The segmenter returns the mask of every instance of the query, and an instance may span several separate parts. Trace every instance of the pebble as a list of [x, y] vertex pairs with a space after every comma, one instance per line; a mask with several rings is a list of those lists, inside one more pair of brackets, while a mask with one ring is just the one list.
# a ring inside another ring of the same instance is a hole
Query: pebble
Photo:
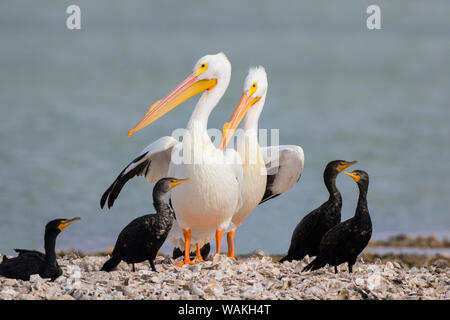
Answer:
[[363, 286], [365, 284], [365, 280], [362, 278], [358, 278], [355, 280], [355, 284], [358, 286]]
[[16, 280], [0, 277], [0, 299], [35, 300], [49, 299], [72, 300], [106, 299], [110, 300], [139, 299], [281, 299], [336, 299], [340, 300], [357, 299], [450, 299], [450, 291], [448, 287], [450, 276], [450, 267], [437, 259], [431, 267], [402, 267], [399, 263], [387, 261], [384, 265], [379, 260], [374, 264], [358, 261], [354, 267], [354, 274], [349, 274], [346, 267], [341, 267], [339, 273], [335, 276], [333, 268], [325, 268], [312, 272], [300, 272], [309, 259], [280, 264], [260, 251], [248, 257], [235, 260], [223, 255], [217, 255], [205, 262], [180, 268], [172, 266], [176, 261], [166, 257], [157, 257], [156, 262], [157, 272], [151, 272], [148, 263], [136, 264], [137, 271], [133, 273], [128, 265], [121, 263], [117, 269], [108, 273], [98, 271], [108, 257], [71, 255], [57, 258], [65, 273], [53, 283], [34, 274], [29, 281]]
[[337, 300], [349, 300], [350, 295], [348, 290], [347, 289], [343, 289], [339, 291], [337, 296]]
[[380, 274], [376, 273], [368, 277], [367, 282], [367, 288], [371, 291], [375, 290], [376, 289], [381, 289], [382, 277]]

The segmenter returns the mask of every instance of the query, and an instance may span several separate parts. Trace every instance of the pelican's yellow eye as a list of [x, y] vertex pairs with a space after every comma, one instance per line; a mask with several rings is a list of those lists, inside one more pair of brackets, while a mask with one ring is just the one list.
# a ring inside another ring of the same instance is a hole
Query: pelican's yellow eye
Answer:
[[201, 74], [207, 70], [208, 66], [208, 64], [206, 63], [202, 63], [195, 72], [196, 77], [197, 76]]
[[251, 86], [249, 92], [249, 94], [250, 96], [254, 94], [257, 90], [257, 84], [255, 81]]

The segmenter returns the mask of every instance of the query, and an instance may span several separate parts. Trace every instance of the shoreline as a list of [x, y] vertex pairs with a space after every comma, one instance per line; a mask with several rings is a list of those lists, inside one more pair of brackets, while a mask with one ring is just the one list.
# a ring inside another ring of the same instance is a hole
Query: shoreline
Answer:
[[41, 278], [37, 275], [33, 275], [30, 281], [17, 280], [0, 277], [0, 299], [31, 300], [84, 300], [173, 299], [192, 300], [225, 299], [299, 300], [306, 299], [320, 300], [325, 299], [350, 300], [373, 299], [433, 299], [446, 300], [450, 299], [450, 267], [436, 260], [430, 266], [416, 267], [409, 267], [395, 261], [383, 261], [378, 258], [372, 264], [363, 255], [354, 266], [354, 273], [348, 274], [346, 265], [339, 266], [339, 273], [335, 274], [330, 266], [313, 272], [302, 272], [302, 268], [308, 263], [309, 258], [298, 261], [279, 263], [273, 257], [264, 255], [260, 250], [247, 257], [240, 256], [237, 260], [229, 258], [222, 254], [211, 257], [205, 262], [180, 268], [173, 265], [183, 258], [175, 260], [159, 255], [155, 261], [158, 272], [152, 272], [148, 263], [136, 263], [136, 272], [131, 272], [131, 266], [122, 261], [112, 273], [99, 271], [107, 257], [89, 255], [81, 257], [76, 252], [57, 258], [64, 274], [53, 282]]
[[[446, 238], [439, 239], [435, 236], [421, 237], [412, 237], [402, 234], [394, 236], [384, 240], [372, 240], [363, 252], [358, 259], [362, 258], [369, 263], [374, 263], [378, 258], [383, 263], [390, 261], [395, 261], [409, 267], [417, 266], [415, 267], [429, 266], [439, 260], [441, 265], [450, 266], [450, 249], [450, 240]], [[60, 257], [74, 253], [80, 257], [91, 256], [109, 256], [114, 248], [112, 247], [104, 251], [85, 252], [73, 249], [62, 251], [57, 251], [57, 256]], [[245, 259], [263, 252], [262, 250], [255, 250], [254, 252], [236, 255], [236, 259]], [[281, 253], [275, 254], [266, 254], [276, 261], [280, 260], [285, 255]], [[161, 252], [157, 255], [169, 258], [169, 254]], [[432, 249], [430, 253], [426, 253], [427, 249]], [[404, 252], [400, 249], [409, 249]], [[210, 260], [213, 255], [210, 253]], [[413, 249], [417, 249], [416, 253]]]
[[427, 248], [450, 248], [450, 239], [446, 238], [439, 238], [433, 235], [430, 235], [425, 237], [421, 236], [413, 237], [409, 236], [406, 234], [397, 234], [399, 235], [392, 236], [385, 240], [370, 240], [368, 247], [404, 247]]

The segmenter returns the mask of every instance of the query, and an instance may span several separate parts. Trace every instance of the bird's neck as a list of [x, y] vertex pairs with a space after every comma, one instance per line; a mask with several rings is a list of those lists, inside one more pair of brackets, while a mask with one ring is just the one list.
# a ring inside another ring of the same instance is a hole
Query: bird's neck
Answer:
[[242, 132], [238, 132], [237, 149], [243, 160], [247, 164], [259, 164], [263, 163], [263, 162], [258, 139], [258, 124], [260, 115], [265, 102], [266, 95], [264, 94], [260, 101], [254, 105], [249, 108], [253, 108], [248, 111], [244, 119], [244, 122], [242, 128]]
[[242, 128], [245, 132], [249, 131], [253, 131], [256, 133], [258, 129], [258, 124], [261, 113], [265, 103], [266, 95], [265, 93], [257, 103], [250, 107], [251, 108], [247, 113], [244, 119]]
[[162, 213], [166, 212], [169, 207], [169, 206], [165, 201], [164, 196], [165, 198], [165, 193], [162, 192], [157, 190], [154, 190], [153, 193], [153, 204], [155, 209], [157, 213]]
[[339, 191], [336, 186], [336, 179], [337, 175], [333, 173], [325, 173], [324, 176], [324, 180], [325, 184], [330, 196], [329, 199], [331, 201], [336, 201], [341, 203], [342, 201], [341, 195]]
[[251, 112], [249, 111], [246, 116], [245, 115], [244, 122], [242, 128], [244, 132], [255, 132], [255, 136], [258, 129], [258, 125], [259, 119], [260, 114], [256, 112]]
[[236, 149], [240, 156], [244, 164], [250, 165], [251, 164], [263, 164], [263, 159], [262, 157], [258, 140], [257, 128], [252, 129], [247, 129], [240, 133], [237, 138], [237, 144]]
[[56, 241], [56, 235], [47, 233], [45, 235], [45, 257], [47, 262], [51, 264], [54, 264], [56, 261], [55, 245]]
[[204, 92], [201, 96], [192, 114], [188, 123], [187, 128], [189, 130], [193, 129], [194, 126], [197, 127], [199, 126], [206, 131], [207, 128], [209, 115], [220, 100], [225, 92], [228, 86], [228, 82], [218, 80], [217, 85], [213, 88]]
[[357, 208], [355, 213], [355, 217], [360, 218], [364, 218], [368, 216], [367, 197], [367, 186], [358, 184], [359, 190], [360, 191], [358, 201]]

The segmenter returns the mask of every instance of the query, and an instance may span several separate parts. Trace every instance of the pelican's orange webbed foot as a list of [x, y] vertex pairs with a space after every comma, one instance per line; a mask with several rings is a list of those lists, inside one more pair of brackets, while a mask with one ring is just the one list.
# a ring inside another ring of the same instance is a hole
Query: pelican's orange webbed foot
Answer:
[[184, 260], [174, 266], [178, 267], [182, 267], [184, 265], [193, 265], [198, 263], [196, 262], [195, 262], [189, 259], [188, 261]]
[[221, 246], [221, 242], [223, 234], [223, 230], [221, 229], [217, 230], [216, 231], [216, 254], [220, 254]]
[[183, 261], [178, 264], [175, 265], [178, 267], [180, 267], [184, 265], [192, 265], [197, 263], [190, 260], [190, 252], [191, 234], [191, 230], [187, 230], [183, 229], [183, 232], [185, 240], [185, 257]]
[[234, 240], [235, 230], [232, 230], [227, 233], [228, 255], [228, 257], [235, 258], [234, 249]]
[[201, 255], [200, 250], [200, 245], [198, 242], [196, 245], [196, 255], [194, 259], [200, 262], [203, 262], [204, 261]]

